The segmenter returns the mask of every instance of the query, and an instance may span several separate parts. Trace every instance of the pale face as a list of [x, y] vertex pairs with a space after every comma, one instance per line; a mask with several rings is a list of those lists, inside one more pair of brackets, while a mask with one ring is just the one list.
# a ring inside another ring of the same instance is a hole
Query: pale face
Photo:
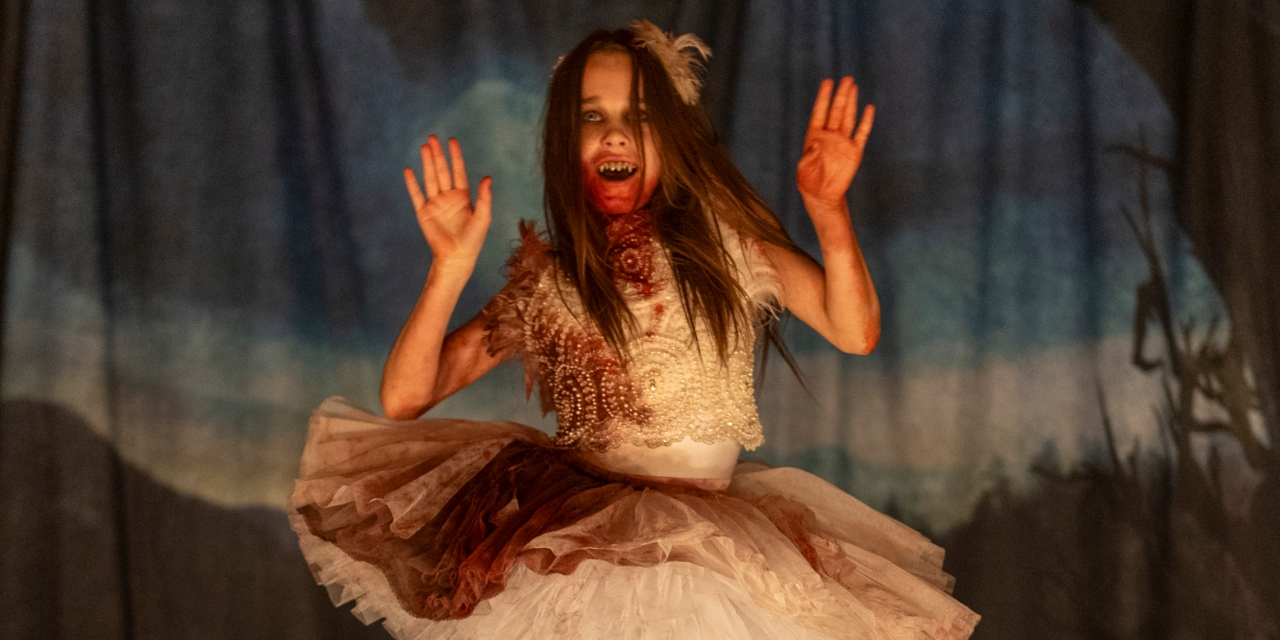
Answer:
[[[657, 146], [652, 137], [643, 102], [643, 86], [640, 109], [633, 109], [630, 100], [632, 67], [630, 57], [623, 52], [607, 51], [592, 54], [585, 65], [582, 83], [581, 123], [581, 152], [584, 185], [590, 202], [600, 211], [608, 215], [622, 214], [646, 206], [658, 183], [660, 164]], [[644, 147], [643, 162], [631, 127], [633, 118], [639, 118]]]

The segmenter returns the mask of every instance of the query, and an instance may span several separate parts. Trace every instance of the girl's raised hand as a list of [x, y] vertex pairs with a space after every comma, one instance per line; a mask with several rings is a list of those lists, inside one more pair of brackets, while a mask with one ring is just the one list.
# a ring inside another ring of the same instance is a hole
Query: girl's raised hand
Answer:
[[414, 206], [418, 222], [433, 254], [433, 266], [462, 268], [469, 271], [473, 267], [481, 249], [491, 218], [491, 178], [487, 176], [480, 181], [476, 203], [472, 205], [461, 148], [456, 139], [448, 139], [452, 170], [446, 160], [438, 137], [432, 134], [421, 148], [424, 181], [426, 188], [425, 197], [412, 168], [404, 168], [405, 183]]
[[841, 81], [832, 99], [833, 81], [827, 78], [821, 83], [813, 109], [802, 156], [797, 167], [797, 179], [799, 190], [806, 201], [827, 206], [843, 205], [846, 193], [859, 166], [874, 117], [874, 105], [867, 105], [855, 131], [858, 90], [851, 76], [845, 76]]

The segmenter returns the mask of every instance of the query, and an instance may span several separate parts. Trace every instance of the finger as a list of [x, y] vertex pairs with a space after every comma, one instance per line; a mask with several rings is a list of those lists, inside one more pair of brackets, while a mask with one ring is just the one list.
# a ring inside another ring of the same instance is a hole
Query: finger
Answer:
[[439, 141], [438, 137], [431, 135], [428, 140], [437, 180], [442, 191], [449, 190], [455, 188], [450, 175], [447, 162], [445, 158], [442, 146]]
[[490, 219], [492, 200], [491, 188], [492, 178], [486, 175], [480, 182], [478, 186], [478, 191], [475, 209], [475, 213], [486, 220]]
[[452, 170], [452, 176], [454, 188], [467, 189], [468, 184], [463, 156], [459, 142], [454, 137], [448, 140]]
[[416, 211], [421, 210], [425, 204], [426, 200], [420, 187], [413, 169], [406, 166], [403, 172], [406, 186]]
[[840, 133], [846, 137], [850, 136], [853, 132], [858, 110], [858, 85], [852, 84], [849, 101], [840, 124]]
[[872, 128], [875, 112], [875, 105], [868, 104], [864, 110], [863, 115], [853, 139], [858, 147], [864, 147], [867, 139]]
[[852, 80], [848, 75], [841, 79], [832, 103], [831, 110], [823, 127], [824, 129], [833, 130], [837, 130], [844, 118], [845, 109], [848, 105], [850, 89], [852, 85]]
[[429, 145], [425, 144], [420, 147], [420, 152], [423, 166], [424, 182], [426, 186], [427, 194], [428, 198], [433, 198], [437, 196], [441, 190], [434, 166], [434, 160], [430, 151]]
[[809, 130], [819, 130], [823, 128], [825, 124], [832, 93], [833, 81], [828, 78], [821, 82], [811, 115], [811, 119], [809, 125]]

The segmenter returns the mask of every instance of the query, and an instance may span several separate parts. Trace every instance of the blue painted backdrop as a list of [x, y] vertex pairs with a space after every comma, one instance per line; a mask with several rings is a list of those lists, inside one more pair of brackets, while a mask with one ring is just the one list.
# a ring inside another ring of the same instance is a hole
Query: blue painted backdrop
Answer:
[[[1162, 455], [1162, 377], [1131, 364], [1136, 290], [1150, 267], [1125, 214], [1150, 215], [1152, 243], [1164, 265], [1175, 323], [1223, 316], [1217, 296], [1176, 225], [1167, 176], [1145, 168], [1123, 146], [1169, 160], [1177, 154], [1173, 118], [1156, 87], [1090, 10], [1070, 1], [648, 2], [416, 2], [401, 0], [188, 3], [171, 0], [96, 3], [50, 0], [31, 6], [15, 203], [5, 285], [2, 398], [60, 416], [118, 459], [98, 477], [115, 490], [102, 501], [119, 595], [106, 607], [140, 635], [195, 610], [214, 635], [270, 624], [271, 595], [253, 621], [191, 581], [236, 583], [251, 553], [199, 571], [160, 558], [174, 544], [199, 557], [224, 552], [197, 521], [179, 526], [185, 545], [154, 523], [170, 517], [145, 501], [180, 504], [265, 533], [298, 593], [309, 594], [279, 511], [289, 494], [310, 410], [333, 394], [373, 409], [383, 359], [424, 282], [430, 258], [399, 176], [430, 132], [461, 139], [473, 177], [494, 176], [495, 216], [489, 239], [454, 320], [466, 321], [497, 288], [521, 218], [541, 219], [539, 120], [553, 62], [592, 29], [646, 16], [672, 32], [698, 32], [713, 48], [705, 102], [734, 159], [801, 244], [816, 255], [816, 238], [794, 188], [794, 171], [813, 94], [822, 77], [852, 73], [877, 111], [876, 126], [850, 196], [855, 224], [883, 303], [884, 334], [874, 355], [842, 356], [796, 320], [785, 331], [808, 382], [808, 393], [780, 366], [772, 366], [758, 395], [768, 443], [753, 455], [811, 470], [970, 555], [958, 568], [991, 636], [1036, 632], [1029, 605], [984, 600], [983, 550], [963, 536], [993, 500], [1029, 500], [1047, 491], [1045, 465], [1068, 471], [1111, 459]], [[524, 397], [517, 364], [496, 371], [433, 410], [438, 415], [519, 421], [554, 429]], [[1228, 437], [1195, 445], [1235, 471], [1222, 476], [1247, 493], [1254, 478]], [[322, 626], [323, 603], [276, 632], [304, 637]], [[195, 595], [142, 596], [143, 585], [165, 585], [223, 602], [192, 604]], [[72, 484], [91, 472], [62, 465], [59, 477]], [[1107, 441], [1101, 398], [1113, 429]]]

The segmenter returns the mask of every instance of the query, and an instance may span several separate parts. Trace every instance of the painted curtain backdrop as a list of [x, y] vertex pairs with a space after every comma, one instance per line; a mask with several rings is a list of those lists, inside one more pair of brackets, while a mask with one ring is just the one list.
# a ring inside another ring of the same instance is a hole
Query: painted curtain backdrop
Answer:
[[[380, 637], [328, 603], [307, 572], [281, 510], [291, 488], [310, 411], [332, 394], [375, 409], [381, 365], [424, 280], [430, 260], [399, 175], [430, 132], [461, 139], [471, 177], [494, 176], [494, 225], [454, 322], [470, 318], [499, 287], [519, 219], [541, 219], [538, 123], [552, 64], [589, 31], [646, 16], [671, 32], [695, 31], [712, 46], [705, 102], [732, 156], [803, 247], [817, 255], [816, 239], [795, 191], [794, 172], [814, 91], [823, 76], [853, 74], [878, 117], [851, 199], [854, 222], [883, 302], [884, 335], [872, 356], [843, 356], [794, 319], [785, 329], [808, 389], [774, 359], [758, 391], [767, 445], [745, 456], [806, 468], [932, 535], [947, 547], [960, 598], [985, 617], [976, 637], [1273, 637], [1280, 636], [1276, 448], [1272, 307], [1239, 306], [1273, 285], [1255, 251], [1267, 234], [1234, 232], [1206, 249], [1203, 229], [1243, 220], [1264, 231], [1276, 209], [1264, 196], [1214, 217], [1215, 204], [1249, 192], [1188, 183], [1198, 148], [1186, 124], [1205, 114], [1131, 36], [1143, 17], [1067, 0], [931, 2], [430, 2], [374, 0], [202, 3], [150, 0], [23, 2], [11, 180], [7, 181], [0, 451], [0, 599], [3, 637]], [[1221, 169], [1228, 186], [1276, 163], [1276, 4], [1225, 2], [1215, 24], [1199, 12], [1183, 36], [1245, 23], [1261, 134]], [[507, 364], [433, 410], [431, 414], [555, 426], [524, 398], [519, 365]]]

